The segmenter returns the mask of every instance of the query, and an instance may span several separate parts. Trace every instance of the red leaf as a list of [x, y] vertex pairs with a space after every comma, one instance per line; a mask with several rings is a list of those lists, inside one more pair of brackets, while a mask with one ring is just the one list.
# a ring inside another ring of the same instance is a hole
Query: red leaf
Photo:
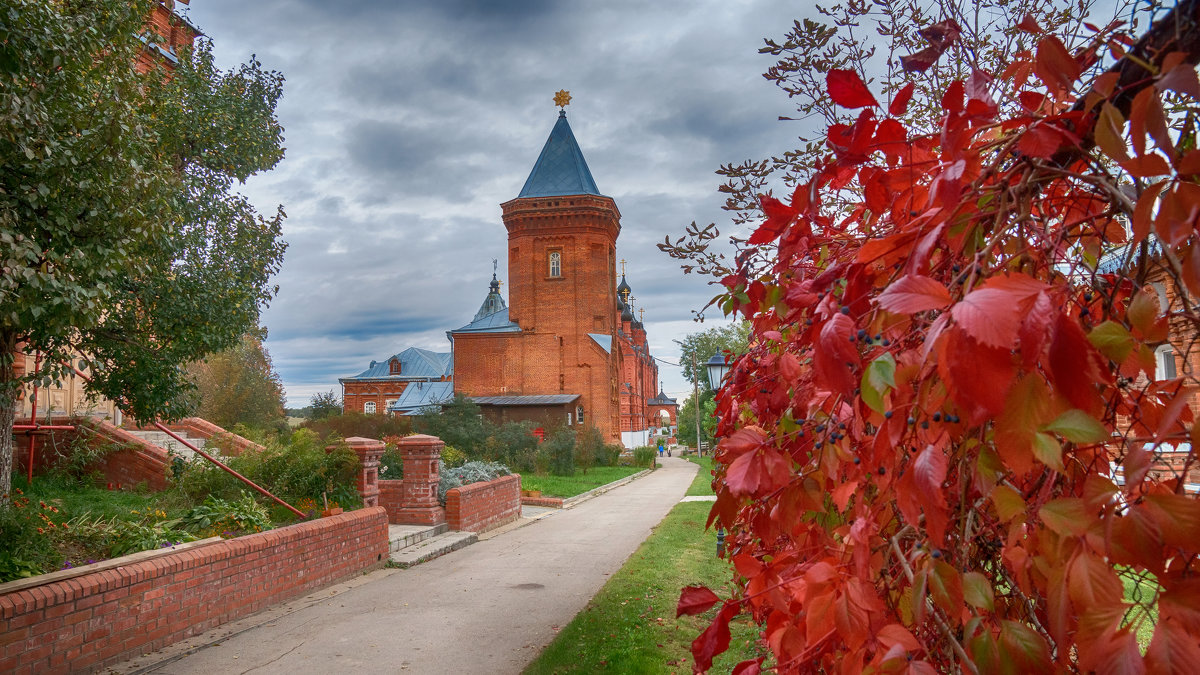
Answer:
[[1127, 161], [1121, 162], [1121, 166], [1134, 177], [1143, 178], [1168, 174], [1170, 173], [1170, 166], [1164, 158], [1156, 154], [1147, 154], [1135, 157]]
[[931, 542], [939, 547], [944, 540], [947, 518], [942, 484], [946, 476], [948, 461], [944, 452], [933, 446], [927, 446], [915, 460], [912, 468], [913, 476], [913, 484], [919, 496], [925, 516], [925, 528]]
[[693, 615], [703, 613], [719, 602], [720, 598], [708, 588], [701, 586], [688, 586], [683, 589], [677, 606], [677, 618], [686, 615]]
[[895, 281], [878, 297], [877, 302], [884, 309], [892, 313], [911, 314], [936, 309], [943, 309], [951, 303], [951, 297], [947, 289], [940, 283], [928, 277], [917, 275], [907, 275]]
[[695, 663], [695, 667], [698, 672], [705, 672], [711, 668], [713, 657], [728, 650], [731, 637], [729, 626], [730, 621], [737, 612], [737, 604], [726, 603], [718, 613], [708, 628], [692, 642], [691, 649]]
[[836, 104], [852, 109], [868, 106], [878, 106], [877, 102], [857, 73], [851, 70], [832, 69], [827, 74], [827, 89], [831, 98]]
[[1159, 90], [1170, 90], [1185, 94], [1194, 99], [1200, 99], [1200, 84], [1195, 67], [1191, 64], [1184, 62], [1176, 66], [1165, 74], [1160, 76], [1155, 85]]
[[1017, 24], [1017, 28], [1032, 34], [1039, 34], [1042, 32], [1042, 28], [1038, 24], [1031, 14], [1026, 14], [1022, 20], [1022, 21]]
[[1026, 624], [1017, 621], [1001, 620], [1000, 651], [1014, 672], [1029, 674], [1036, 673], [1052, 673], [1053, 669], [1048, 646], [1043, 638]]
[[860, 355], [849, 340], [855, 331], [852, 320], [846, 315], [837, 313], [821, 327], [818, 344], [813, 357], [814, 376], [817, 382], [831, 391], [848, 395], [852, 394], [857, 379], [854, 374], [854, 367], [860, 362]]
[[1074, 607], [1079, 611], [1110, 607], [1118, 605], [1122, 602], [1123, 586], [1110, 565], [1099, 558], [1088, 553], [1080, 553], [1070, 562], [1067, 574], [1068, 592]]
[[795, 218], [796, 213], [794, 209], [775, 198], [769, 195], [761, 195], [760, 200], [761, 207], [767, 219], [751, 236], [748, 243], [755, 244], [767, 243], [778, 237]]
[[958, 325], [971, 337], [983, 344], [995, 347], [1007, 349], [1012, 347], [1016, 341], [1022, 317], [1018, 310], [1018, 297], [1013, 293], [999, 288], [980, 288], [969, 293], [951, 308], [951, 314]]
[[1100, 417], [1102, 401], [1096, 387], [1098, 383], [1109, 383], [1113, 377], [1107, 368], [1102, 369], [1100, 364], [1107, 363], [1087, 338], [1077, 321], [1062, 313], [1056, 323], [1049, 351], [1050, 371], [1055, 388], [1067, 398], [1072, 406], [1080, 409], [1095, 417]]
[[1057, 37], [1050, 36], [1043, 39], [1038, 43], [1034, 71], [1041, 78], [1048, 88], [1062, 96], [1070, 92], [1081, 71], [1080, 66]]
[[962, 407], [972, 426], [999, 414], [1004, 408], [1006, 396], [1015, 376], [1015, 370], [1010, 351], [1004, 348], [989, 347], [970, 338], [961, 328], [953, 327], [944, 333], [942, 340], [938, 345], [938, 371], [947, 383], [954, 401]]
[[739, 429], [732, 434], [722, 439], [718, 445], [718, 450], [726, 455], [718, 459], [725, 461], [730, 455], [741, 455], [758, 448], [766, 440], [766, 433], [759, 427], [751, 425]]
[[761, 671], [761, 666], [765, 657], [761, 657], [751, 660], [747, 660], [737, 664], [731, 672], [731, 675], [759, 675]]
[[1172, 619], [1160, 620], [1146, 654], [1145, 666], [1149, 672], [1171, 675], [1192, 675], [1200, 661], [1200, 648], [1195, 637], [1191, 635], [1179, 624]]
[[932, 66], [942, 54], [943, 51], [931, 46], [912, 54], [900, 57], [901, 65], [906, 72], [923, 72]]
[[893, 116], [898, 116], [905, 113], [914, 91], [914, 83], [910, 82], [898, 91], [894, 97], [888, 109], [889, 114]]

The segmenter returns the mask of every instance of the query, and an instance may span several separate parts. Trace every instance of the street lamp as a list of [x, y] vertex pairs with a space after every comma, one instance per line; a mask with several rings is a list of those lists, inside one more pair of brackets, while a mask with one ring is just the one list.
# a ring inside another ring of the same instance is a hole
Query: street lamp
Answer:
[[714, 392], [720, 389], [723, 380], [730, 368], [727, 357], [722, 354], [714, 354], [706, 363], [706, 365], [710, 387]]

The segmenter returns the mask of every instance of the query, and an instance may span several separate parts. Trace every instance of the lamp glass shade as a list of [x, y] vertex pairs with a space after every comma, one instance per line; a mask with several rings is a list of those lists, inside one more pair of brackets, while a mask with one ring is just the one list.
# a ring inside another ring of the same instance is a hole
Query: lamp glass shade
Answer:
[[716, 354], [709, 359], [706, 364], [710, 388], [714, 391], [719, 389], [729, 369], [726, 356], [722, 354]]

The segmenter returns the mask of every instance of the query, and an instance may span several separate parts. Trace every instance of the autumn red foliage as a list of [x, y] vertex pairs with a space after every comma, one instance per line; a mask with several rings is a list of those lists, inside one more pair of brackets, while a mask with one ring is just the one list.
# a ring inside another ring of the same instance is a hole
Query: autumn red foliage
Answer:
[[[828, 155], [785, 201], [763, 197], [765, 220], [747, 242], [772, 251], [764, 267], [743, 266], [725, 279], [724, 310], [753, 322], [752, 347], [736, 359], [718, 399], [717, 498], [709, 522], [724, 526], [738, 590], [727, 599], [695, 586], [684, 590], [678, 611], [694, 615], [717, 608], [712, 624], [692, 645], [698, 672], [729, 645], [728, 622], [742, 614], [756, 621], [778, 672], [1194, 672], [1200, 661], [1200, 504], [1181, 473], [1152, 472], [1147, 442], [1188, 442], [1200, 449], [1200, 429], [1188, 404], [1195, 375], [1156, 380], [1154, 351], [1175, 327], [1200, 328], [1192, 302], [1168, 309], [1145, 283], [1147, 266], [1158, 265], [1190, 297], [1200, 296], [1200, 159], [1195, 129], [1170, 110], [1193, 110], [1200, 93], [1194, 65], [1200, 52], [1179, 39], [1178, 25], [1194, 33], [1196, 4], [1184, 2], [1173, 13], [1174, 27], [1134, 43], [1109, 29], [1097, 29], [1091, 49], [1070, 53], [1049, 34], [1000, 73], [974, 72], [944, 89], [938, 133], [918, 135], [899, 120], [913, 92], [909, 86], [884, 110], [854, 71], [829, 71], [828, 92], [834, 103], [860, 111], [855, 122], [828, 129]], [[955, 25], [930, 26], [930, 48], [911, 58], [914, 74], [938, 59], [958, 34]], [[1118, 64], [1087, 83], [1077, 81], [1109, 50]], [[1126, 262], [1106, 274], [1097, 267], [1106, 254]], [[763, 660], [742, 663], [737, 672], [758, 673]], [[1139, 646], [1137, 628], [1152, 627], [1152, 640]], [[1034, 34], [1041, 30], [1030, 18], [1017, 27]]]

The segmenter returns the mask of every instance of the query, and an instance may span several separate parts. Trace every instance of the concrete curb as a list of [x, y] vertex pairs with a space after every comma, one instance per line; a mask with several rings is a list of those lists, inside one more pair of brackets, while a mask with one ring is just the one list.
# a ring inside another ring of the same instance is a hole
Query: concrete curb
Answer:
[[405, 569], [460, 549], [475, 543], [478, 539], [477, 535], [472, 532], [453, 531], [437, 535], [409, 548], [392, 554], [389, 560], [401, 568]]
[[566, 509], [605, 493], [611, 490], [650, 474], [653, 470], [647, 469], [618, 480], [598, 487], [576, 496], [564, 499], [562, 508]]

